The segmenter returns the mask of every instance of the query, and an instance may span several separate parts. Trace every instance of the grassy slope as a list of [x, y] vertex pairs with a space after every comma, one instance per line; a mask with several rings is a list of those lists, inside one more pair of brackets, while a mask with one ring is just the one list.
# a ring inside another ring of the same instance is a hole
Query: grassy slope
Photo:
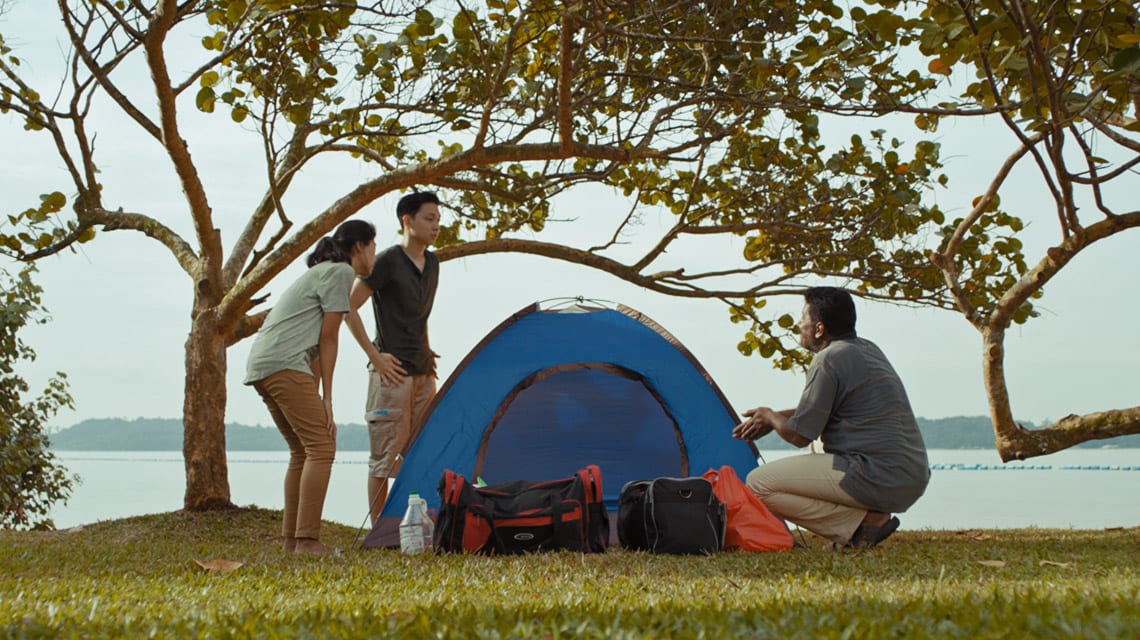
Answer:
[[[713, 557], [659, 557], [616, 550], [599, 555], [552, 554], [524, 557], [405, 556], [393, 551], [349, 551], [337, 558], [300, 557], [281, 553], [276, 540], [279, 512], [255, 509], [223, 514], [168, 513], [107, 522], [62, 532], [0, 532], [0, 637], [252, 637], [551, 638], [908, 637], [1140, 637], [1140, 529], [1097, 531], [1033, 530], [969, 532], [901, 532], [876, 550], [846, 554], [827, 551], [815, 540], [810, 548], [779, 554], [724, 553]], [[219, 558], [246, 563], [231, 573], [206, 573], [192, 563]], [[348, 547], [355, 531], [338, 525], [326, 525], [325, 540]], [[979, 564], [993, 559], [1006, 562], [1002, 568]]]

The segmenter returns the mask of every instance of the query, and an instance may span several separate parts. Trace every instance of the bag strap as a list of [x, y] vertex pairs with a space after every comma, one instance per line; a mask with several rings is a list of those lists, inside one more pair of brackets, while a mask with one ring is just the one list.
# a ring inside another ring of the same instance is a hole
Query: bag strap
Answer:
[[440, 515], [447, 513], [448, 517], [440, 517], [437, 521], [437, 528], [435, 532], [435, 544], [449, 551], [455, 551], [457, 547], [456, 540], [462, 534], [457, 530], [461, 527], [462, 515], [450, 512], [457, 510], [459, 490], [463, 482], [463, 477], [446, 468], [440, 480], [438, 490], [441, 498]]
[[443, 503], [451, 505], [457, 505], [466, 479], [460, 474], [455, 473], [450, 470], [445, 470], [443, 480], [444, 488]]
[[[596, 465], [589, 465], [577, 473], [583, 484], [586, 500], [583, 506], [583, 549], [593, 551], [604, 551], [608, 542], [608, 532], [609, 528], [608, 515], [605, 510], [600, 467]], [[602, 522], [595, 523], [591, 521], [592, 504], [600, 506]], [[594, 540], [593, 533], [598, 534]]]
[[578, 471], [578, 476], [581, 480], [585, 490], [587, 503], [599, 503], [603, 501], [601, 485], [601, 473], [598, 465], [590, 465]]

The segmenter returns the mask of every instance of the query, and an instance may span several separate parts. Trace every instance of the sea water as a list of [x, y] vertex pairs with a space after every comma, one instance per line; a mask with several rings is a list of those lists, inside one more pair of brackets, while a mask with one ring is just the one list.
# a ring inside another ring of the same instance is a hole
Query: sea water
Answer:
[[[901, 517], [905, 529], [1021, 528], [1026, 527], [1092, 529], [1140, 526], [1140, 449], [1072, 449], [1026, 461], [1003, 464], [994, 450], [930, 450], [932, 479], [925, 495]], [[61, 529], [102, 520], [181, 509], [185, 485], [182, 452], [85, 452], [57, 451], [55, 456], [70, 471], [82, 477], [67, 505], [57, 506], [52, 515]], [[229, 452], [228, 464], [232, 501], [237, 505], [279, 509], [283, 506], [283, 480], [289, 452]], [[334, 464], [324, 510], [324, 519], [358, 527], [365, 526], [367, 511], [367, 451], [341, 451]], [[801, 453], [794, 451], [766, 452], [767, 461]], [[437, 501], [434, 486], [417, 489], [430, 500]]]

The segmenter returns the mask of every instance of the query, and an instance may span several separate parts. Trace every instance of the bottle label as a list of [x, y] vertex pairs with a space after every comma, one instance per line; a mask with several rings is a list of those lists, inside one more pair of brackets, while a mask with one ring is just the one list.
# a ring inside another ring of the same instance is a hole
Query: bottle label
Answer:
[[424, 540], [421, 526], [416, 525], [408, 527], [401, 527], [400, 535], [401, 551], [408, 554], [420, 553], [424, 551]]

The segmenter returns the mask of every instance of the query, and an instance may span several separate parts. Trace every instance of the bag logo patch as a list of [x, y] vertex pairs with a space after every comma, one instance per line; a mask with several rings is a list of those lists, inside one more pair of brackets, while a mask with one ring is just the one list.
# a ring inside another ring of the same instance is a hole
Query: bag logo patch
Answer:
[[518, 533], [513, 536], [514, 540], [522, 542], [530, 541], [534, 539], [534, 535], [530, 533]]

